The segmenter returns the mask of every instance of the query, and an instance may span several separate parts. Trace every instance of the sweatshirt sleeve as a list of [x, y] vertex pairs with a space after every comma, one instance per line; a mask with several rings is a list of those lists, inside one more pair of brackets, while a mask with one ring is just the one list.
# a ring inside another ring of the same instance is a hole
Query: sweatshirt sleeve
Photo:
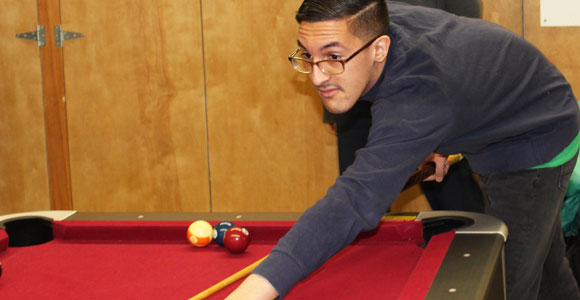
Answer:
[[[408, 84], [388, 101], [373, 106], [373, 124], [369, 138], [369, 145], [358, 151], [355, 161], [327, 192], [326, 196], [306, 211], [293, 227], [275, 246], [266, 260], [256, 268], [253, 272], [267, 278], [283, 298], [295, 284], [317, 269], [336, 253], [352, 242], [361, 231], [369, 231], [376, 227], [384, 214], [398, 195], [409, 176], [437, 146], [438, 138], [436, 134], [440, 132], [444, 123], [449, 117], [442, 118], [433, 114], [433, 101], [441, 95], [432, 91], [422, 93], [421, 84], [414, 82]], [[406, 102], [411, 94], [416, 95], [412, 104]], [[393, 107], [396, 102], [400, 103]]]

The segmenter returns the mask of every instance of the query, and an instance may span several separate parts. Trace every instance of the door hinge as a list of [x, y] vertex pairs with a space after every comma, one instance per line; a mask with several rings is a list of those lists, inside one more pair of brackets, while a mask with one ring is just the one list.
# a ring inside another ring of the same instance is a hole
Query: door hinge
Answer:
[[84, 35], [80, 33], [70, 32], [63, 31], [60, 25], [54, 26], [55, 43], [57, 47], [62, 47], [65, 40], [69, 40], [76, 39], [84, 37]]
[[46, 42], [45, 26], [37, 25], [37, 27], [36, 31], [16, 34], [16, 38], [18, 38], [37, 41], [37, 46], [40, 47], [45, 46]]

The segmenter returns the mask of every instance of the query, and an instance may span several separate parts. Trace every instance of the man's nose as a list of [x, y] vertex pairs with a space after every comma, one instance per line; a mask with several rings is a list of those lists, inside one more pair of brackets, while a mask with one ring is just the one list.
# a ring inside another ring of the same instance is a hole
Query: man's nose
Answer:
[[312, 71], [309, 75], [310, 79], [314, 86], [318, 86], [325, 82], [325, 81], [329, 80], [330, 76], [331, 75], [324, 74], [318, 65], [314, 64], [313, 67]]

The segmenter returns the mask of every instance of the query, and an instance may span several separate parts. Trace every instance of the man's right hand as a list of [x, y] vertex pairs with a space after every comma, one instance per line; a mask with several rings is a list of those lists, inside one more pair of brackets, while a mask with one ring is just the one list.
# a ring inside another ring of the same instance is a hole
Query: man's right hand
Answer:
[[450, 166], [447, 161], [448, 155], [444, 155], [433, 153], [426, 158], [422, 165], [422, 166], [429, 162], [435, 162], [435, 173], [432, 175], [424, 179], [423, 181], [434, 181], [441, 182], [446, 174], [447, 174]]

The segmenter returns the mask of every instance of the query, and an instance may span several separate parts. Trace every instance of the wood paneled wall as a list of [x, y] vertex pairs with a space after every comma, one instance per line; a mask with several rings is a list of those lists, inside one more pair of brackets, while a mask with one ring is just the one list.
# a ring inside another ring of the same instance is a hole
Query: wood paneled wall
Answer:
[[580, 26], [570, 27], [540, 27], [540, 0], [524, 0], [525, 18], [525, 38], [541, 50], [546, 56], [563, 74], [571, 84], [576, 97], [580, 100], [580, 56], [577, 49], [580, 42]]
[[[2, 0], [0, 12], [0, 92], [0, 214], [23, 210], [41, 210], [50, 208], [47, 166], [46, 143], [42, 91], [41, 70], [39, 51], [35, 41], [31, 41], [14, 38], [17, 33], [31, 32], [36, 30], [37, 20], [37, 3], [33, 0]], [[30, 16], [25, 19], [21, 16]]]
[[[301, 1], [279, 3], [264, 1], [112, 1], [38, 1], [39, 22], [46, 27], [47, 45], [39, 49], [33, 41], [14, 41], [14, 33], [34, 30], [37, 18], [33, 16], [37, 3], [29, 1], [29, 12], [18, 2], [2, 0], [6, 22], [14, 18], [28, 21], [16, 28], [2, 26], [9, 43], [27, 49], [14, 48], [1, 53], [3, 63], [14, 62], [15, 55], [27, 61], [24, 67], [36, 66], [36, 72], [25, 75], [36, 80], [35, 90], [4, 79], [6, 107], [26, 96], [12, 93], [33, 93], [29, 102], [37, 106], [33, 109], [16, 106], [11, 118], [2, 118], [6, 128], [2, 133], [1, 153], [6, 153], [2, 168], [1, 213], [52, 208], [88, 211], [301, 211], [322, 196], [337, 176], [336, 140], [321, 123], [321, 106], [305, 77], [293, 72], [286, 58], [295, 46], [296, 24], [292, 17]], [[84, 38], [64, 42], [63, 48], [54, 46], [54, 25], [62, 25], [62, 30], [82, 33]], [[1, 71], [2, 78], [10, 78], [22, 65], [13, 64]], [[35, 147], [11, 137], [16, 135], [28, 138], [35, 132]], [[43, 167], [35, 177], [29, 173], [39, 167]], [[45, 84], [43, 102], [41, 82]], [[266, 52], [264, 45], [274, 45]]]
[[482, 6], [482, 19], [502, 26], [520, 36], [523, 36], [523, 1], [505, 0], [481, 0]]
[[[222, 0], [58, 1], [0, 0], [0, 42], [0, 149], [0, 214], [21, 211], [71, 208], [86, 211], [266, 211], [270, 212], [301, 211], [322, 197], [337, 175], [336, 139], [321, 123], [321, 105], [306, 77], [292, 71], [286, 57], [294, 49], [297, 26], [293, 15], [302, 1]], [[580, 66], [574, 48], [580, 35], [579, 28], [539, 28], [539, 0], [483, 0], [483, 18], [507, 28], [538, 46], [572, 83], [578, 96], [580, 85]], [[37, 24], [46, 26], [47, 46], [39, 49], [34, 42], [13, 38], [16, 33], [33, 31]], [[399, 210], [421, 210], [429, 207], [416, 201], [423, 196], [415, 189], [401, 195]], [[63, 30], [84, 33], [84, 39], [65, 41], [64, 48], [54, 47], [54, 27], [61, 23]]]
[[209, 211], [210, 207], [202, 41], [199, 2], [185, 0], [157, 1], [152, 0], [130, 1], [63, 1], [61, 3], [62, 25], [64, 30], [80, 32], [86, 36], [82, 39], [65, 41], [65, 66], [71, 171], [74, 208], [83, 211]]
[[334, 181], [338, 173], [336, 138], [321, 123], [322, 106], [307, 77], [294, 71], [286, 58], [296, 47], [297, 24], [293, 17], [301, 1], [203, 0], [203, 6], [209, 140], [212, 189], [212, 203], [214, 211], [302, 211], [324, 195], [325, 191]]

